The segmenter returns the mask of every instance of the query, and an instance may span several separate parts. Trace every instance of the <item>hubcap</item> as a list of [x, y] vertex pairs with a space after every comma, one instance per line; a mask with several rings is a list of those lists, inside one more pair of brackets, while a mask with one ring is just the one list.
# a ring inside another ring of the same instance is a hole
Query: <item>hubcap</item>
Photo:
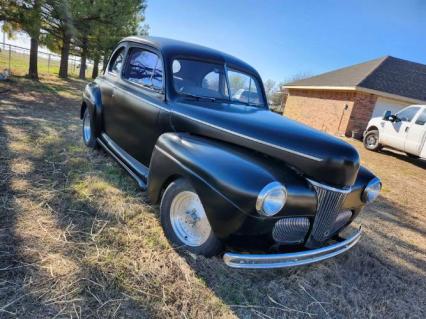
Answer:
[[368, 136], [367, 139], [367, 144], [369, 147], [373, 147], [376, 146], [377, 140], [376, 136], [372, 134], [373, 135]]
[[83, 121], [83, 137], [86, 142], [88, 142], [91, 138], [91, 127], [90, 114], [87, 110], [86, 112]]
[[176, 235], [185, 245], [195, 247], [202, 245], [208, 238], [211, 232], [211, 228], [201, 202], [197, 194], [190, 191], [184, 191], [176, 195], [171, 204], [170, 213], [171, 225]]

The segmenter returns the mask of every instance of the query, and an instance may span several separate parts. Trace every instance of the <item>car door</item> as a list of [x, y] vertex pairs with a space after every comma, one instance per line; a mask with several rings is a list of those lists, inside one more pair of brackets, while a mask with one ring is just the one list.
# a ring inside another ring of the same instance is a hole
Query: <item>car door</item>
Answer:
[[120, 134], [116, 142], [125, 151], [135, 159], [146, 166], [149, 166], [152, 151], [159, 136], [163, 131], [158, 122], [160, 112], [167, 111], [167, 106], [164, 98], [163, 63], [160, 53], [152, 48], [134, 44], [136, 46], [129, 46], [124, 68], [123, 68], [121, 80], [117, 84], [114, 95], [114, 101], [117, 115], [115, 125], [120, 129]]
[[402, 110], [396, 114], [396, 120], [392, 121], [384, 120], [382, 123], [383, 127], [381, 141], [385, 145], [387, 145], [400, 150], [404, 150], [405, 146], [405, 141], [408, 130], [414, 117], [418, 113], [419, 107], [410, 106]]
[[413, 118], [413, 123], [406, 129], [408, 129], [405, 142], [405, 152], [415, 155], [420, 156], [421, 151], [425, 143], [426, 135], [426, 108], [418, 110], [417, 116]]
[[116, 48], [112, 55], [109, 63], [100, 81], [101, 93], [101, 97], [103, 108], [103, 131], [116, 143], [124, 138], [120, 129], [119, 122], [119, 118], [120, 114], [117, 110], [115, 100], [116, 87], [120, 79], [122, 69], [124, 65], [126, 50], [126, 44], [122, 44]]

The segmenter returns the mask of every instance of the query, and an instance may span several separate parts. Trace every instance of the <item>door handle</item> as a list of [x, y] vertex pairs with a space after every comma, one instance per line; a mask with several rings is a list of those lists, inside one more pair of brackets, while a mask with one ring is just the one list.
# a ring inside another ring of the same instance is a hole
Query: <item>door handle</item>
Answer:
[[409, 127], [406, 127], [405, 130], [405, 132], [408, 132], [409, 131]]

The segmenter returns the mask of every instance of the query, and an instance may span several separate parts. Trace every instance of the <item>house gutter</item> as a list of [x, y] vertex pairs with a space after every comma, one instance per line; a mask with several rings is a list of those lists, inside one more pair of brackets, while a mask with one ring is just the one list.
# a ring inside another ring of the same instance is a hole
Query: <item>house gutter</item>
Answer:
[[325, 90], [342, 91], [363, 92], [361, 93], [373, 94], [381, 97], [388, 98], [396, 100], [413, 104], [422, 104], [422, 105], [426, 104], [426, 100], [420, 100], [407, 97], [399, 95], [388, 93], [372, 89], [370, 89], [358, 86], [291, 86], [285, 85], [281, 87], [283, 91], [285, 89], [290, 90], [294, 89], [303, 90]]

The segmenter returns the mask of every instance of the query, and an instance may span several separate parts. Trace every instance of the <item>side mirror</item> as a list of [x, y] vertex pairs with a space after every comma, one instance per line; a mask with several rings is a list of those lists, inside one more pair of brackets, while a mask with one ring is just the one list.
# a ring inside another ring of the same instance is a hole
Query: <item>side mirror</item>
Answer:
[[383, 120], [389, 121], [392, 122], [398, 122], [400, 121], [398, 117], [396, 116], [398, 115], [393, 115], [392, 116], [391, 111], [386, 111], [383, 116]]
[[389, 120], [389, 119], [391, 116], [392, 115], [390, 110], [388, 110], [384, 112], [382, 119], [385, 120]]
[[394, 122], [398, 122], [401, 120], [396, 116], [398, 115], [390, 115], [388, 119], [389, 121]]

